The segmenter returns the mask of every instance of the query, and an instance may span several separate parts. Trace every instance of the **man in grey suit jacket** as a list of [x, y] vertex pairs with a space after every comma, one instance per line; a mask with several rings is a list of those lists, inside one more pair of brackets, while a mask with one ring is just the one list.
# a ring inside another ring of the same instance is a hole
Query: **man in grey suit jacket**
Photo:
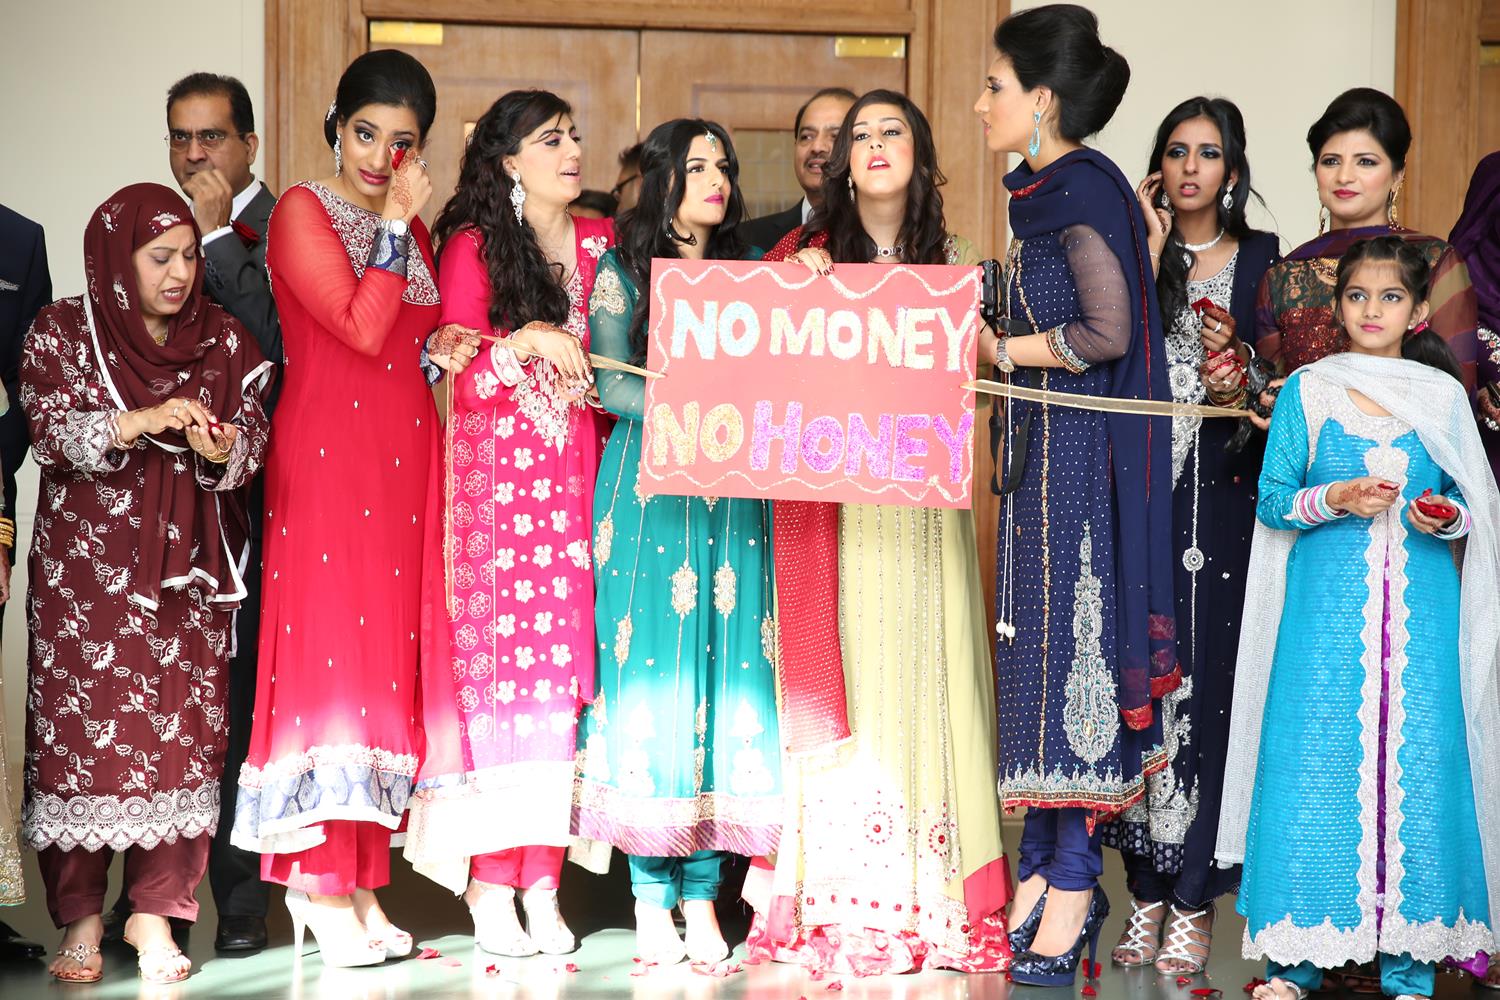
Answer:
[[788, 233], [807, 222], [813, 210], [821, 204], [823, 176], [822, 172], [845, 117], [857, 98], [853, 92], [843, 87], [829, 87], [818, 91], [798, 110], [794, 123], [794, 170], [799, 184], [805, 192], [805, 199], [783, 211], [744, 222], [738, 228], [739, 235], [748, 244], [768, 251]]
[[[208, 73], [193, 73], [174, 84], [166, 97], [170, 169], [189, 200], [202, 233], [206, 289], [254, 336], [266, 358], [279, 366], [284, 360], [279, 320], [266, 273], [266, 230], [276, 198], [251, 172], [259, 148], [250, 96], [239, 79]], [[248, 750], [255, 693], [260, 611], [262, 480], [254, 479], [247, 499], [250, 545], [244, 577], [248, 592], [236, 616], [236, 648], [229, 667], [229, 728], [218, 830], [210, 853], [209, 876], [219, 918], [215, 947], [223, 951], [253, 951], [265, 947], [268, 885], [260, 880], [259, 856], [230, 845], [238, 775]], [[278, 393], [275, 384], [265, 401], [268, 414], [273, 409]]]

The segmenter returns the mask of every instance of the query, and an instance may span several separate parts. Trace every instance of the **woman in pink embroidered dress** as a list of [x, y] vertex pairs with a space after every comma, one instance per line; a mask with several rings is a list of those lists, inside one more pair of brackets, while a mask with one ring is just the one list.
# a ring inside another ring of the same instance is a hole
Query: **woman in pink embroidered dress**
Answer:
[[[607, 426], [601, 412], [593, 410], [587, 308], [598, 259], [613, 242], [613, 222], [570, 217], [566, 206], [579, 195], [580, 146], [568, 103], [544, 90], [504, 94], [479, 120], [470, 139], [458, 187], [434, 228], [441, 242], [442, 322], [510, 338], [515, 348], [492, 343], [466, 372], [450, 382], [448, 533], [453, 690], [448, 700], [425, 706], [428, 750], [413, 803], [406, 855], [419, 870], [466, 896], [481, 948], [499, 954], [565, 953], [576, 943], [557, 911], [556, 890], [569, 833], [577, 712], [593, 691], [593, 580], [590, 550], [594, 483]], [[520, 889], [528, 926], [522, 930], [514, 905]]]
[[[391, 836], [403, 820], [421, 752], [418, 706], [429, 696], [418, 688], [447, 674], [446, 650], [437, 649], [426, 623], [441, 612], [439, 427], [435, 405], [415, 365], [438, 321], [438, 294], [426, 229], [417, 215], [432, 191], [418, 150], [435, 115], [435, 92], [429, 73], [408, 54], [383, 49], [360, 56], [343, 74], [324, 131], [334, 149], [335, 175], [297, 185], [281, 196], [268, 227], [267, 260], [285, 342], [284, 385], [267, 465], [260, 665], [251, 747], [240, 777], [233, 843], [262, 854], [262, 878], [285, 885], [295, 928], [311, 925], [325, 965], [368, 965], [411, 950], [411, 936], [390, 924], [373, 893], [389, 881]], [[430, 350], [456, 366], [460, 352], [432, 344]]]

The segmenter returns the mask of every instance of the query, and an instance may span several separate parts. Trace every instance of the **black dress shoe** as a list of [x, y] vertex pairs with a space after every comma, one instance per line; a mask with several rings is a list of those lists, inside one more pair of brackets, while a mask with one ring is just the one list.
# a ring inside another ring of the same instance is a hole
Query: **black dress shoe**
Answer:
[[265, 917], [249, 916], [220, 915], [215, 941], [215, 950], [223, 952], [250, 952], [262, 950], [267, 946], [268, 938]]
[[35, 960], [43, 957], [46, 950], [41, 944], [24, 939], [12, 928], [7, 924], [0, 922], [0, 961], [6, 962]]

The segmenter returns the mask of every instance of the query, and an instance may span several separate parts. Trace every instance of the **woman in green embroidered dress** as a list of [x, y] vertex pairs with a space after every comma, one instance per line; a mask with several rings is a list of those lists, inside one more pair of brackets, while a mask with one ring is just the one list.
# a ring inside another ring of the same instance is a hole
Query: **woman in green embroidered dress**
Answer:
[[[620, 418], [606, 446], [595, 493], [596, 631], [599, 655], [596, 698], [583, 717], [573, 832], [602, 850], [575, 851], [575, 859], [596, 871], [607, 869], [610, 845], [629, 855], [640, 953], [647, 962], [719, 961], [729, 954], [714, 916], [723, 852], [758, 856], [776, 851], [781, 817], [780, 745], [771, 657], [769, 516], [766, 501], [647, 495], [638, 483], [645, 382], [637, 375], [611, 372], [598, 381], [602, 404]], [[589, 314], [593, 350], [621, 361], [644, 364], [649, 272], [652, 257], [755, 259], [733, 231], [743, 214], [734, 151], [721, 125], [681, 118], [657, 127], [643, 144], [641, 201], [620, 223], [618, 246], [601, 257]], [[684, 944], [669, 914], [680, 901], [688, 925]]]

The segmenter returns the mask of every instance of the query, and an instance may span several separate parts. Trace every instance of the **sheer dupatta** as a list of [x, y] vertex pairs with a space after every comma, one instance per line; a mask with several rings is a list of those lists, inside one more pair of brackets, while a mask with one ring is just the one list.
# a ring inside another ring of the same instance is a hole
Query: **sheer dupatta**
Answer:
[[[1460, 684], [1491, 917], [1500, 913], [1500, 622], [1492, 607], [1500, 586], [1500, 495], [1483, 450], [1463, 386], [1445, 373], [1414, 361], [1344, 353], [1315, 362], [1307, 369], [1344, 390], [1355, 389], [1413, 429], [1435, 463], [1457, 482], [1472, 517], [1472, 528], [1463, 545], [1460, 608]], [[1222, 865], [1242, 863], [1253, 800], [1265, 706], [1285, 598], [1287, 562], [1298, 532], [1256, 523], [1248, 578], [1258, 583], [1247, 592], [1235, 678], [1234, 706], [1215, 856]]]

